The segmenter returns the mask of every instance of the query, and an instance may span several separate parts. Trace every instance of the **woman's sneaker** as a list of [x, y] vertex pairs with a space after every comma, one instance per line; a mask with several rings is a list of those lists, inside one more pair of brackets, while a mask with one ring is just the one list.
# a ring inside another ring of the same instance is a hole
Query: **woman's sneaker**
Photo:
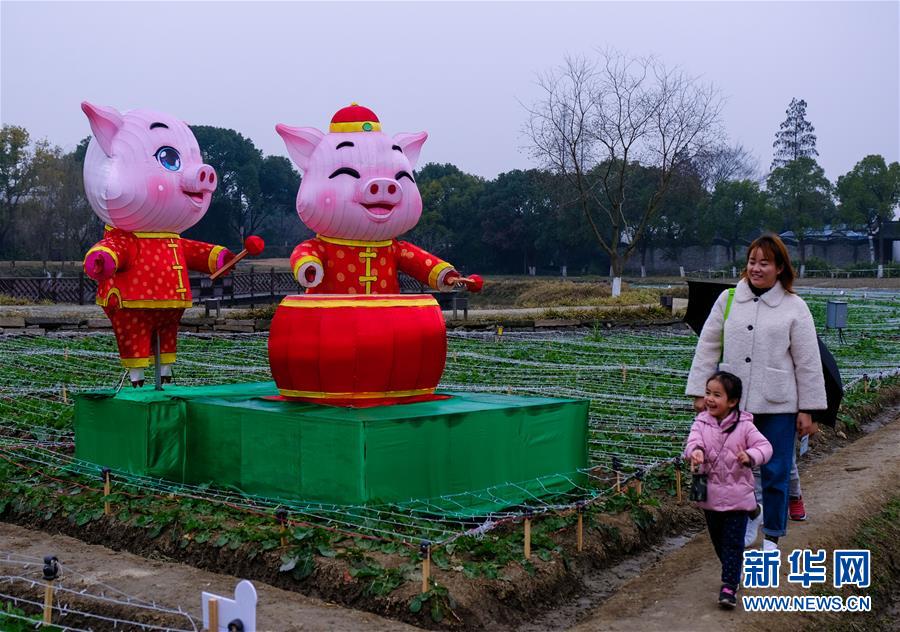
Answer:
[[731, 609], [735, 608], [736, 604], [736, 594], [734, 589], [727, 585], [723, 585], [720, 590], [718, 601], [719, 605], [724, 608]]
[[789, 497], [789, 516], [792, 521], [805, 521], [807, 518], [803, 501], [802, 496], [798, 497]]
[[763, 512], [762, 507], [758, 504], [757, 509], [758, 513], [756, 517], [748, 520], [747, 526], [745, 534], [744, 545], [745, 548], [751, 547], [757, 541], [759, 528], [763, 521]]

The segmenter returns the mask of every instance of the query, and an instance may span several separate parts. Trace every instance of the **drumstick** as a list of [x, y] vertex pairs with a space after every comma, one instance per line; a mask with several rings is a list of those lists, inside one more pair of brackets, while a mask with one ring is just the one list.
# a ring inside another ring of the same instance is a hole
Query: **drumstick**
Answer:
[[237, 254], [234, 258], [210, 275], [210, 279], [214, 281], [232, 268], [240, 261], [248, 255], [256, 256], [262, 252], [264, 248], [264, 240], [257, 236], [248, 236], [244, 242], [244, 249]]

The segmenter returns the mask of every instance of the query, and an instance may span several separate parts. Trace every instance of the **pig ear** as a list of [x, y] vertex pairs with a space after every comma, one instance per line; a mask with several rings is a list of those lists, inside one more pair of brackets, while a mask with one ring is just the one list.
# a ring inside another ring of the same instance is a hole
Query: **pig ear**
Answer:
[[398, 133], [393, 138], [394, 142], [401, 147], [403, 152], [408, 159], [412, 167], [415, 168], [423, 145], [428, 136], [426, 132], [421, 132], [417, 133]]
[[289, 154], [296, 165], [303, 171], [307, 170], [310, 158], [316, 148], [324, 137], [323, 133], [315, 128], [305, 127], [293, 127], [282, 124], [276, 124], [276, 132], [282, 137], [285, 143]]
[[112, 141], [123, 123], [123, 117], [118, 111], [110, 107], [94, 105], [86, 101], [81, 103], [81, 108], [88, 118], [94, 136], [107, 156], [112, 156]]

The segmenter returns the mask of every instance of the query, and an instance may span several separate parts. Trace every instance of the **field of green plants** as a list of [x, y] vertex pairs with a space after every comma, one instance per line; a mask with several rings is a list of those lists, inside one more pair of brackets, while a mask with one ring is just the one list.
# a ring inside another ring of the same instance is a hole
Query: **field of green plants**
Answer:
[[[270, 545], [276, 536], [253, 525], [270, 525], [276, 508], [284, 508], [289, 523], [310, 532], [302, 537], [315, 539], [319, 529], [358, 538], [413, 545], [421, 541], [448, 544], [463, 536], [479, 536], [501, 524], [532, 514], [556, 512], [588, 503], [603, 504], [618, 470], [626, 480], [669, 465], [680, 451], [693, 414], [683, 390], [696, 339], [686, 328], [600, 329], [575, 332], [472, 332], [451, 334], [443, 388], [590, 399], [590, 469], [584, 472], [558, 473], [572, 478], [571, 492], [534, 498], [531, 502], [491, 515], [455, 517], [445, 509], [454, 503], [464, 506], [479, 498], [504, 499], [504, 486], [441, 499], [417, 499], [401, 506], [338, 506], [245, 496], [237, 491], [180, 485], [113, 472], [118, 507], [139, 503], [123, 517], [159, 531], [190, 514], [196, 538], [214, 538], [226, 544], [255, 538]], [[73, 459], [72, 394], [81, 390], [116, 387], [123, 378], [111, 334], [62, 333], [48, 336], [2, 335], [0, 341], [0, 476], [3, 480], [0, 511], [12, 502], [61, 511], [78, 523], [87, 523], [102, 514], [97, 466]], [[817, 291], [805, 296], [818, 323], [823, 323], [827, 299], [848, 300], [851, 319], [841, 341], [836, 331], [821, 332], [837, 359], [848, 390], [848, 410], [885, 384], [896, 384], [900, 365], [900, 294], [849, 292], [838, 296]], [[265, 334], [241, 335], [183, 335], [180, 344], [176, 379], [181, 384], [208, 384], [269, 380]], [[242, 516], [239, 535], [229, 536], [223, 525], [233, 525], [235, 515]], [[180, 508], [171, 509], [171, 498], [181, 499]], [[843, 420], [852, 426], [854, 417], [844, 412]]]

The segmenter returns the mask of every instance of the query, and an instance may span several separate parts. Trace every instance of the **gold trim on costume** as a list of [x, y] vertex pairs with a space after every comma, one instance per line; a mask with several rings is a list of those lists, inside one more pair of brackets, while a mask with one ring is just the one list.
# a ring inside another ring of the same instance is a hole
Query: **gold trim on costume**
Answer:
[[145, 368], [149, 366], [149, 358], [120, 358], [121, 364], [126, 368]]
[[170, 364], [176, 362], [176, 355], [175, 351], [170, 353], [160, 353], [160, 364]]
[[180, 234], [168, 232], [135, 232], [122, 229], [118, 229], [109, 225], [105, 225], [105, 231], [120, 230], [125, 233], [129, 233], [139, 238], [180, 238]]
[[389, 299], [358, 300], [352, 299], [320, 300], [313, 299], [309, 300], [293, 299], [288, 297], [281, 302], [280, 307], [319, 308], [329, 308], [350, 307], [355, 308], [378, 307], [435, 307], [439, 305], [434, 298], [426, 298], [405, 300]]
[[322, 261], [319, 257], [312, 255], [305, 255], [297, 260], [293, 266], [293, 276], [297, 278], [299, 268], [303, 265], [310, 262], [319, 263], [317, 264], [322, 265]]
[[[180, 248], [180, 240], [178, 241], [171, 240], [167, 245], [171, 250], [175, 262], [171, 269], [183, 269], [178, 257], [178, 251]], [[188, 291], [188, 288], [185, 288], [181, 272], [176, 272], [178, 287], [175, 291], [182, 294]]]
[[208, 258], [208, 266], [210, 273], [213, 273], [217, 270], [216, 265], [218, 259], [219, 253], [225, 249], [223, 246], [214, 246], [211, 251]]
[[104, 307], [108, 305], [109, 298], [114, 295], [118, 297], [119, 301], [120, 307], [122, 306], [122, 301], [120, 292], [118, 288], [112, 287], [107, 293], [105, 298], [101, 298], [98, 293], [95, 303], [99, 305]]
[[384, 247], [392, 244], [394, 240], [368, 241], [345, 239], [317, 235], [316, 238], [326, 242], [338, 245], [342, 245], [364, 247]]
[[174, 299], [168, 299], [122, 300], [120, 299], [121, 306], [127, 308], [187, 308], [192, 306], [192, 301], [188, 300]]
[[177, 308], [189, 308], [193, 304], [191, 300], [177, 299], [151, 299], [123, 300], [119, 288], [111, 288], [105, 298], [97, 297], [96, 304], [102, 307], [107, 306], [110, 297], [114, 295], [119, 298], [119, 308], [154, 308], [158, 309]]
[[348, 122], [330, 123], [330, 132], [334, 133], [343, 132], [358, 132], [381, 131], [381, 126], [379, 122], [371, 121], [355, 121], [353, 122]]
[[438, 278], [443, 270], [454, 267], [452, 265], [446, 262], [441, 262], [433, 267], [429, 274], [428, 281], [428, 285], [433, 288], [439, 289], [437, 286]]
[[397, 397], [409, 397], [423, 395], [434, 394], [435, 388], [424, 388], [422, 389], [404, 390], [380, 392], [329, 392], [301, 391], [285, 389], [279, 389], [279, 393], [283, 396], [290, 397], [298, 397], [320, 399], [367, 399]]
[[117, 269], [119, 266], [119, 260], [117, 254], [111, 249], [105, 246], [95, 246], [88, 250], [85, 256], [85, 262], [88, 255], [96, 251], [102, 251], [108, 253], [112, 257]]

